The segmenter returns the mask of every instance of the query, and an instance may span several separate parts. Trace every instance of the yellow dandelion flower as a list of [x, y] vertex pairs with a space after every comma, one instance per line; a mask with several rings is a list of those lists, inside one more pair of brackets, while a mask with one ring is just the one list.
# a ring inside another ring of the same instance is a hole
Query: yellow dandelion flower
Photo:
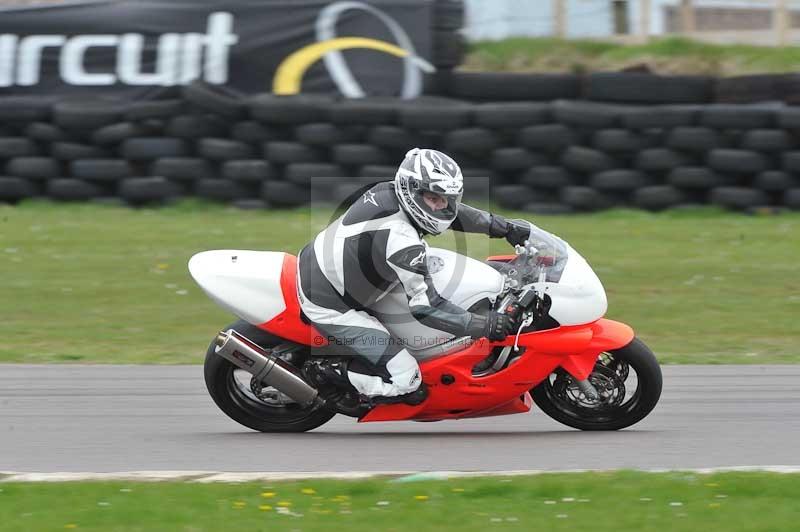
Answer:
[[316, 491], [312, 488], [303, 488], [301, 491], [301, 493], [308, 495], [312, 495], [316, 494]]
[[169, 264], [163, 263], [160, 263], [156, 265], [159, 270], [165, 270], [169, 268]]
[[272, 498], [277, 494], [274, 492], [262, 492], [261, 495], [261, 497], [266, 498]]
[[246, 505], [246, 503], [242, 501], [236, 501], [233, 503], [233, 507], [237, 509], [240, 509], [245, 507]]
[[282, 507], [287, 508], [291, 506], [293, 504], [289, 501], [279, 501], [277, 504], [278, 507]]
[[272, 506], [263, 504], [264, 505], [259, 505], [259, 510], [264, 511], [270, 511], [272, 510]]
[[450, 491], [458, 493], [466, 491], [463, 489], [465, 488], [452, 488], [452, 490]]
[[429, 496], [425, 495], [418, 495], [414, 496], [414, 498], [415, 500], [424, 501], [429, 499]]

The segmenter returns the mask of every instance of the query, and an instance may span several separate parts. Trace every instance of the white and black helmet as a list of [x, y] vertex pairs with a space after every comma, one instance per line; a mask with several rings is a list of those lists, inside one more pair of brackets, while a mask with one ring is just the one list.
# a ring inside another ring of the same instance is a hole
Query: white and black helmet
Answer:
[[[459, 206], [463, 193], [463, 177], [460, 167], [451, 157], [437, 150], [414, 148], [407, 153], [395, 176], [395, 192], [405, 212], [422, 231], [435, 235], [439, 234], [448, 229], [457, 216]], [[447, 207], [435, 211], [429, 208], [423, 198], [424, 191], [434, 193], [447, 200]]]

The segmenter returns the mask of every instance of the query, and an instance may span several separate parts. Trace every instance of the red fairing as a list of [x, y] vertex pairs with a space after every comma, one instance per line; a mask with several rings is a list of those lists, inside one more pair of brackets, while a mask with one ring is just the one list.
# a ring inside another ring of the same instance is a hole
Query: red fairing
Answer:
[[429, 386], [430, 396], [419, 406], [402, 405], [379, 405], [360, 420], [364, 422], [408, 419], [434, 420], [489, 416], [525, 412], [532, 406], [527, 392], [560, 366], [581, 381], [590, 375], [597, 358], [602, 352], [623, 347], [633, 339], [633, 331], [627, 325], [610, 320], [601, 319], [593, 323], [576, 326], [567, 326], [524, 334], [519, 337], [519, 346], [526, 349], [519, 359], [504, 370], [482, 377], [472, 376], [472, 367], [487, 356], [496, 346], [513, 345], [513, 335], [501, 342], [489, 342], [483, 339], [457, 353], [420, 363], [424, 382]]
[[495, 255], [487, 257], [488, 262], [489, 261], [502, 262], [509, 262], [513, 260], [518, 256], [515, 255]]
[[568, 356], [566, 361], [561, 362], [561, 366], [575, 378], [581, 380], [588, 378], [592, 371], [598, 355], [604, 352], [621, 348], [627, 345], [634, 339], [635, 333], [631, 327], [623, 323], [605, 319], [601, 319], [592, 324], [592, 338], [589, 344], [583, 352]]
[[306, 345], [312, 345], [317, 347], [327, 344], [325, 337], [312, 326], [305, 323], [300, 319], [301, 311], [297, 295], [297, 257], [287, 253], [284, 257], [281, 273], [280, 281], [283, 298], [286, 307], [284, 311], [270, 320], [257, 326], [282, 338]]

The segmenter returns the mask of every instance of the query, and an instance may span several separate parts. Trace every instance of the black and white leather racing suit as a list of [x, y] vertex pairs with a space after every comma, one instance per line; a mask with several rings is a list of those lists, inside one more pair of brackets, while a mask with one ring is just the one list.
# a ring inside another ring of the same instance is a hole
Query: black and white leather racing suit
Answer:
[[[425, 242], [398, 202], [393, 182], [382, 182], [372, 187], [300, 252], [298, 262], [298, 294], [303, 312], [330, 341], [356, 355], [350, 364], [347, 377], [358, 392], [370, 396], [395, 396], [413, 392], [421, 385], [418, 363], [405, 348], [402, 341], [393, 340], [384, 325], [370, 313], [371, 306], [399, 282], [407, 296], [411, 315], [422, 324], [458, 336], [473, 335], [484, 327], [483, 316], [476, 316], [442, 298], [437, 292], [428, 273]], [[506, 222], [502, 217], [462, 204], [451, 228], [463, 232], [487, 234], [491, 237], [505, 237], [509, 230]]]

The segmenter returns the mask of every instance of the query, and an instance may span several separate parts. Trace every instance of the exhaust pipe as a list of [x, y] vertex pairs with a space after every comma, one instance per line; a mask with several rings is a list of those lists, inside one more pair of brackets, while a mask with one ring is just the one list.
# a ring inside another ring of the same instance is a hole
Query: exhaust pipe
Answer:
[[215, 341], [215, 352], [238, 367], [254, 375], [258, 381], [275, 388], [302, 405], [309, 405], [316, 400], [318, 392], [315, 388], [308, 384], [297, 369], [284, 361], [272, 355], [258, 345], [234, 330], [230, 329], [219, 333]]

